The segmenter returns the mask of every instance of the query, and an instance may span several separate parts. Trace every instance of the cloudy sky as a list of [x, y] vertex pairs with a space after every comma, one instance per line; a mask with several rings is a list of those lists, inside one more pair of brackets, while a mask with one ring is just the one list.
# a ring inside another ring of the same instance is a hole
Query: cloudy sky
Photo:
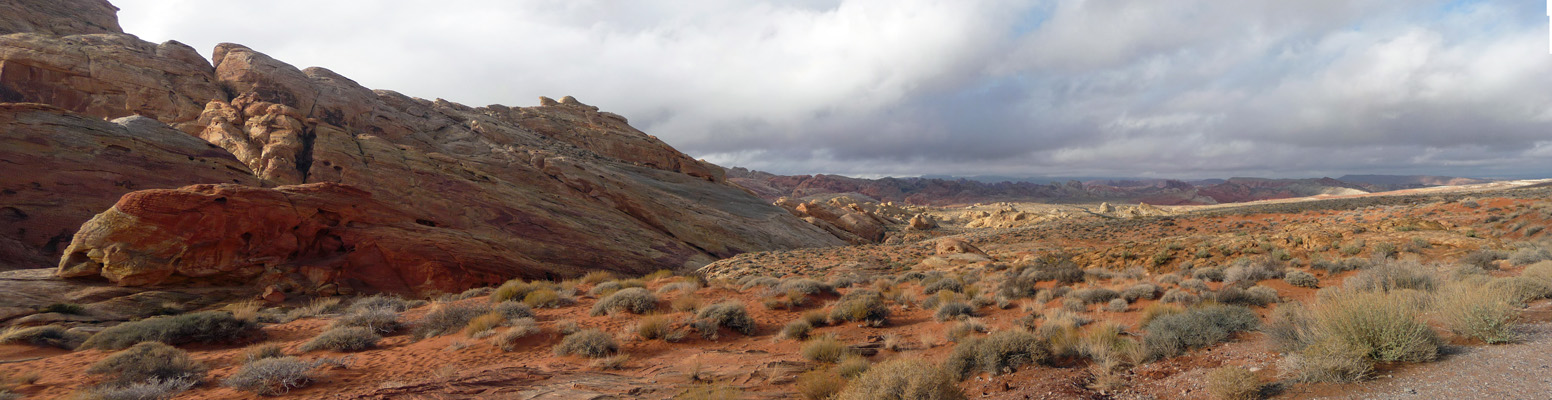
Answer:
[[740, 0], [310, 1], [115, 0], [124, 29], [149, 41], [180, 40], [207, 54], [219, 42], [238, 42], [297, 66], [325, 66], [370, 87], [469, 104], [537, 105], [537, 96], [570, 96], [628, 117], [634, 125], [697, 158], [779, 173], [833, 173], [857, 176], [953, 175], [1199, 177], [1255, 176], [1300, 177], [1365, 173], [1552, 178], [1552, 62], [1545, 5], [1541, 1], [1333, 0], [1099, 0], [1077, 1], [965, 0]]

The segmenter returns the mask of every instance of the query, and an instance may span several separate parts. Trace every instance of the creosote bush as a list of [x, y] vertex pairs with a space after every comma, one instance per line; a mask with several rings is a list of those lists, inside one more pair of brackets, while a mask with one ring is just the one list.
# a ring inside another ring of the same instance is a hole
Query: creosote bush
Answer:
[[957, 400], [966, 398], [952, 374], [937, 366], [922, 360], [905, 358], [897, 358], [871, 367], [851, 382], [834, 398], [838, 400]]
[[644, 314], [656, 309], [657, 297], [644, 288], [628, 288], [617, 291], [598, 301], [592, 308], [590, 314], [595, 316], [622, 311], [626, 311], [637, 314]]
[[205, 311], [173, 316], [161, 316], [123, 323], [103, 330], [85, 341], [80, 347], [85, 348], [114, 350], [126, 348], [141, 342], [156, 341], [174, 345], [190, 343], [229, 343], [247, 341], [262, 337], [263, 333], [255, 322], [235, 318], [231, 313], [223, 311]]
[[1048, 345], [1032, 332], [1018, 330], [1009, 330], [996, 332], [983, 338], [971, 338], [959, 343], [950, 354], [945, 364], [945, 368], [952, 373], [957, 373], [961, 381], [976, 372], [986, 372], [994, 375], [1014, 372], [1023, 365], [1048, 363], [1051, 355]]
[[345, 352], [355, 352], [374, 348], [382, 338], [370, 328], [360, 327], [337, 327], [326, 331], [301, 346], [300, 350], [307, 352], [324, 349]]
[[554, 353], [561, 356], [572, 355], [577, 355], [590, 358], [599, 358], [611, 356], [618, 352], [619, 347], [613, 336], [596, 329], [587, 329], [565, 336], [560, 344], [553, 347]]
[[199, 381], [204, 379], [206, 368], [184, 351], [175, 347], [158, 342], [142, 342], [127, 349], [115, 353], [95, 363], [88, 368], [87, 372], [91, 374], [110, 374], [114, 382], [123, 383], [142, 382], [152, 379], [168, 380], [173, 379]]

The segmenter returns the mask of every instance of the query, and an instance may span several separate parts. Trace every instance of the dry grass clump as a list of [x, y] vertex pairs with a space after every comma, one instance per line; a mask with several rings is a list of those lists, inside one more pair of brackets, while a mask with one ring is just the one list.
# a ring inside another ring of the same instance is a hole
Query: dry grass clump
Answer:
[[1253, 329], [1259, 325], [1259, 320], [1254, 312], [1243, 306], [1209, 305], [1189, 309], [1181, 313], [1159, 316], [1148, 323], [1145, 327], [1146, 332], [1143, 343], [1149, 359], [1157, 359], [1177, 356], [1189, 350], [1204, 347], [1228, 340], [1233, 333]]
[[527, 305], [533, 308], [557, 308], [569, 303], [556, 290], [547, 288], [542, 288], [533, 291], [524, 296], [522, 302]]
[[787, 279], [773, 289], [774, 293], [799, 293], [803, 295], [835, 294], [835, 290], [834, 286], [817, 280], [806, 278], [800, 278], [798, 279]]
[[998, 331], [983, 338], [973, 338], [960, 342], [948, 356], [945, 367], [950, 373], [955, 373], [962, 381], [978, 371], [995, 375], [1014, 372], [1023, 365], [1048, 363], [1052, 355], [1048, 344], [1035, 334], [1027, 331], [1017, 330]]
[[1290, 271], [1283, 277], [1284, 281], [1290, 285], [1297, 287], [1312, 288], [1318, 288], [1319, 284], [1318, 280], [1314, 275], [1307, 272], [1294, 270], [1296, 271]]
[[411, 302], [398, 296], [386, 295], [373, 295], [371, 296], [359, 298], [352, 302], [348, 311], [354, 311], [374, 309], [386, 309], [395, 312], [402, 312], [411, 308]]
[[1496, 250], [1482, 249], [1467, 254], [1458, 261], [1463, 264], [1475, 266], [1483, 270], [1498, 270], [1496, 261], [1507, 259], [1509, 255], [1505, 252]]
[[797, 319], [785, 324], [778, 335], [778, 339], [787, 340], [804, 340], [808, 338], [809, 334], [814, 328], [813, 324], [803, 319]]
[[1387, 291], [1407, 289], [1429, 291], [1435, 288], [1436, 282], [1432, 273], [1424, 266], [1414, 261], [1390, 261], [1364, 270], [1344, 280], [1343, 288], [1348, 290], [1369, 291]]
[[305, 306], [291, 310], [283, 317], [283, 322], [287, 322], [299, 319], [315, 317], [328, 314], [336, 313], [342, 310], [344, 306], [341, 299], [336, 297], [328, 297], [324, 298], [316, 298], [312, 300]]
[[1280, 352], [1295, 352], [1303, 349], [1308, 346], [1314, 335], [1314, 321], [1308, 310], [1300, 302], [1281, 303], [1272, 311], [1267, 322], [1261, 330], [1272, 342], [1274, 349]]
[[429, 312], [413, 325], [412, 334], [416, 339], [422, 339], [455, 333], [463, 330], [476, 317], [490, 313], [491, 307], [485, 304], [436, 303]]
[[1281, 278], [1284, 274], [1282, 264], [1274, 260], [1264, 258], [1255, 260], [1243, 259], [1232, 266], [1224, 270], [1222, 280], [1225, 284], [1232, 284], [1241, 282], [1256, 283], [1264, 280]]
[[656, 293], [660, 295], [669, 294], [675, 292], [692, 293], [700, 289], [701, 286], [696, 282], [690, 281], [682, 281], [678, 282], [673, 282], [659, 287]]
[[91, 365], [86, 371], [91, 374], [102, 374], [111, 375], [112, 381], [123, 384], [146, 381], [151, 379], [166, 380], [188, 380], [197, 382], [204, 379], [206, 368], [184, 351], [175, 347], [158, 342], [143, 342], [113, 354]]
[[400, 322], [398, 312], [394, 311], [394, 307], [364, 307], [358, 308], [353, 306], [350, 311], [332, 321], [330, 327], [334, 328], [357, 327], [366, 328], [378, 334], [389, 334], [401, 329], [404, 325]]
[[[104, 384], [89, 389], [76, 398], [78, 399], [87, 400], [168, 400], [198, 384], [197, 381], [186, 379], [151, 379], [146, 381], [123, 384]], [[0, 399], [6, 400], [19, 399], [19, 394], [9, 398], [6, 391], [0, 390]]]
[[521, 339], [540, 332], [537, 322], [532, 318], [518, 318], [510, 322], [511, 328], [490, 338], [490, 342], [504, 351], [513, 351], [517, 350], [517, 342]]
[[846, 378], [851, 379], [855, 378], [871, 367], [871, 362], [866, 358], [862, 356], [853, 354], [843, 357], [841, 361], [835, 366], [835, 372]]
[[1235, 286], [1226, 286], [1211, 295], [1211, 299], [1217, 302], [1225, 304], [1251, 306], [1265, 306], [1269, 304], [1275, 303], [1279, 300], [1279, 296], [1275, 289], [1268, 287], [1259, 285], [1245, 289]]
[[1120, 297], [1120, 293], [1114, 290], [1103, 288], [1087, 288], [1085, 289], [1080, 289], [1069, 292], [1066, 297], [1070, 299], [1077, 299], [1081, 301], [1085, 304], [1095, 304], [1107, 302], [1113, 299]]
[[702, 300], [697, 296], [691, 293], [687, 293], [674, 298], [670, 303], [670, 308], [676, 312], [688, 312], [698, 310], [701, 306]]
[[315, 378], [313, 370], [327, 362], [323, 360], [305, 361], [295, 357], [281, 357], [260, 359], [243, 365], [237, 372], [223, 381], [223, 385], [239, 390], [248, 391], [262, 395], [271, 396], [284, 394], [293, 389], [303, 387], [311, 383]]
[[256, 322], [235, 318], [231, 313], [223, 311], [206, 311], [172, 316], [162, 316], [124, 323], [105, 329], [83, 342], [81, 348], [113, 350], [127, 348], [140, 342], [155, 341], [174, 345], [189, 343], [228, 343], [244, 341], [262, 337], [263, 333]]
[[1518, 266], [1527, 265], [1542, 261], [1552, 260], [1552, 253], [1546, 249], [1532, 246], [1519, 249], [1507, 258], [1512, 265]]
[[245, 349], [243, 358], [244, 362], [252, 362], [260, 359], [286, 357], [282, 345], [274, 343], [267, 343], [251, 346]]
[[1159, 287], [1155, 285], [1146, 283], [1140, 283], [1127, 288], [1120, 295], [1128, 302], [1144, 299], [1150, 300], [1155, 299], [1159, 292]]
[[1138, 323], [1138, 327], [1145, 327], [1153, 320], [1161, 316], [1181, 313], [1185, 311], [1185, 307], [1165, 302], [1155, 303], [1143, 308]]
[[731, 300], [705, 307], [698, 311], [696, 317], [696, 327], [704, 337], [715, 337], [718, 327], [726, 327], [745, 335], [753, 335], [757, 327], [755, 321], [749, 316], [743, 303]]
[[571, 355], [573, 354], [590, 358], [600, 358], [614, 355], [619, 351], [619, 347], [613, 336], [596, 329], [587, 329], [565, 336], [560, 343], [553, 347], [554, 353], [561, 356]]
[[967, 304], [955, 301], [957, 302], [948, 302], [940, 305], [934, 313], [934, 319], [941, 322], [953, 319], [959, 319], [974, 316], [974, 308]]
[[1491, 344], [1506, 343], [1516, 340], [1516, 334], [1512, 328], [1519, 316], [1519, 309], [1512, 303], [1511, 294], [1477, 285], [1459, 283], [1450, 286], [1440, 292], [1433, 301], [1433, 308], [1436, 320], [1456, 335], [1476, 339]]
[[923, 286], [923, 294], [933, 294], [942, 291], [949, 291], [963, 293], [966, 285], [963, 281], [957, 278], [949, 277], [943, 277], [929, 282], [925, 282]]
[[845, 295], [832, 307], [829, 318], [834, 321], [842, 321], [863, 322], [873, 326], [881, 326], [885, 324], [889, 315], [889, 311], [881, 294], [871, 290], [854, 290]]
[[606, 271], [591, 271], [584, 275], [579, 279], [579, 283], [591, 285], [614, 279], [614, 275], [610, 272]]
[[846, 383], [845, 379], [836, 373], [828, 370], [814, 370], [799, 375], [796, 381], [796, 387], [799, 393], [804, 399], [815, 400], [830, 399], [842, 390]]
[[1194, 304], [1200, 301], [1200, 297], [1187, 291], [1177, 288], [1168, 290], [1160, 299], [1160, 302], [1177, 304], [1190, 305]]
[[504, 318], [509, 320], [521, 318], [533, 318], [535, 315], [532, 310], [528, 305], [514, 301], [508, 301], [499, 303], [492, 307], [492, 313], [499, 314]]
[[622, 289], [611, 294], [595, 303], [590, 312], [591, 316], [597, 316], [622, 311], [626, 311], [637, 314], [644, 314], [656, 309], [657, 297], [643, 287]]
[[[1217, 268], [1202, 268], [1193, 270], [1191, 274], [1191, 278], [1203, 281], [1220, 282], [1225, 280], [1225, 273], [1223, 269]], [[1184, 281], [1182, 285], [1184, 287]]]
[[1437, 336], [1421, 319], [1425, 298], [1424, 294], [1408, 290], [1384, 292], [1351, 290], [1335, 290], [1323, 293], [1318, 304], [1309, 312], [1314, 327], [1307, 339], [1288, 342], [1309, 344], [1288, 360], [1296, 379], [1308, 381], [1348, 381], [1360, 379], [1368, 373], [1376, 363], [1429, 361], [1437, 357], [1440, 342]]
[[499, 286], [490, 294], [489, 299], [492, 303], [499, 303], [507, 301], [520, 301], [534, 291], [541, 289], [550, 288], [547, 282], [526, 282], [519, 279], [515, 279], [506, 282]]
[[462, 331], [466, 335], [475, 338], [481, 338], [481, 336], [506, 323], [509, 319], [499, 313], [493, 311], [473, 318], [467, 323]]
[[1124, 312], [1129, 308], [1129, 303], [1123, 298], [1116, 298], [1107, 303], [1104, 307], [1105, 310], [1111, 312]]
[[0, 344], [28, 344], [38, 346], [49, 346], [69, 350], [73, 350], [81, 346], [91, 335], [85, 332], [67, 329], [57, 325], [47, 325], [34, 327], [11, 327], [0, 333]]
[[308, 352], [322, 349], [345, 352], [355, 352], [375, 348], [377, 344], [382, 338], [370, 328], [360, 327], [337, 327], [323, 332], [300, 347], [303, 352]]
[[872, 367], [848, 384], [834, 399], [841, 400], [957, 400], [966, 398], [951, 373], [935, 365], [921, 360], [900, 358], [884, 362]]
[[740, 278], [736, 283], [741, 288], [740, 291], [746, 291], [758, 287], [774, 287], [781, 284], [781, 280], [773, 277], [765, 276], [758, 276], [753, 275]]
[[1225, 366], [1211, 370], [1206, 374], [1207, 390], [1215, 399], [1232, 400], [1251, 400], [1259, 398], [1262, 385], [1254, 373], [1244, 367], [1236, 366]]
[[631, 329], [640, 338], [646, 340], [669, 339], [675, 336], [672, 320], [668, 316], [655, 315], [643, 316]]
[[977, 319], [971, 318], [963, 320], [952, 325], [946, 335], [946, 339], [953, 342], [960, 342], [974, 333], [985, 333], [990, 330], [984, 323]]
[[801, 354], [807, 359], [818, 362], [829, 363], [835, 363], [841, 360], [845, 356], [851, 354], [848, 346], [832, 336], [823, 336], [806, 341], [801, 350]]

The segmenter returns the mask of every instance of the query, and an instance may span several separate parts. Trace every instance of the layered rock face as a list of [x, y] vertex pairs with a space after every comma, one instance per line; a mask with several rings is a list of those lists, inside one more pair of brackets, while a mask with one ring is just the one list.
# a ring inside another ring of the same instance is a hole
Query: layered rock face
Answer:
[[257, 184], [248, 168], [222, 149], [173, 129], [153, 119], [136, 116], [120, 118], [111, 122], [40, 104], [0, 103], [0, 165], [6, 165], [0, 176], [0, 269], [31, 268], [53, 265], [83, 222], [112, 205], [120, 195], [136, 190], [177, 187], [201, 183]]
[[576, 275], [593, 269], [643, 274], [657, 269], [687, 269], [742, 252], [844, 244], [833, 236], [726, 182], [720, 168], [691, 158], [628, 125], [625, 119], [568, 98], [558, 101], [542, 99], [540, 107], [472, 106], [370, 90], [324, 68], [299, 69], [241, 45], [222, 44], [209, 64], [173, 42], [156, 46], [121, 33], [63, 36], [32, 34], [0, 35], [0, 65], [26, 72], [5, 80], [7, 101], [41, 102], [102, 119], [134, 113], [156, 118], [222, 149], [253, 174], [245, 186], [196, 186], [119, 195], [105, 192], [99, 201], [117, 205], [83, 225], [58, 263], [65, 276], [99, 275], [128, 286], [187, 281], [252, 281], [300, 291], [381, 290], [420, 293], [457, 290], [510, 278]]

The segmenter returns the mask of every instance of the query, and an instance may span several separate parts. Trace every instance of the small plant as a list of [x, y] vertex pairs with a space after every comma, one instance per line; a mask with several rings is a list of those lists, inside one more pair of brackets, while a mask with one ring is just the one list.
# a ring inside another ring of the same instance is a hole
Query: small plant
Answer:
[[846, 321], [865, 322], [871, 325], [880, 326], [887, 322], [889, 311], [884, 303], [883, 296], [877, 292], [869, 290], [854, 290], [842, 297], [831, 309], [830, 319], [836, 321]]
[[687, 293], [675, 298], [670, 302], [670, 308], [676, 312], [688, 312], [695, 311], [701, 307], [701, 300], [697, 295]]
[[414, 325], [411, 332], [416, 339], [421, 339], [455, 333], [464, 329], [474, 318], [489, 313], [491, 309], [490, 305], [482, 304], [438, 303]]
[[959, 302], [947, 302], [938, 307], [934, 314], [934, 319], [940, 322], [965, 317], [973, 316], [974, 310], [970, 305]]
[[1104, 310], [1111, 312], [1124, 312], [1129, 308], [1129, 303], [1125, 299], [1121, 298], [1112, 299], [1112, 300], [1104, 306]]
[[619, 346], [612, 336], [600, 330], [594, 329], [587, 329], [565, 336], [560, 344], [555, 345], [553, 349], [556, 355], [564, 356], [573, 354], [590, 358], [601, 358], [616, 354], [619, 350]]
[[1244, 367], [1234, 366], [1226, 366], [1211, 370], [1205, 376], [1208, 386], [1207, 390], [1215, 399], [1234, 400], [1252, 400], [1260, 397], [1261, 383], [1254, 373]]
[[528, 293], [523, 299], [523, 303], [534, 308], [557, 308], [565, 304], [558, 292], [552, 289], [542, 288]]
[[1113, 290], [1102, 288], [1090, 288], [1086, 289], [1073, 290], [1067, 294], [1067, 298], [1081, 300], [1085, 305], [1092, 304], [1104, 303], [1116, 298], [1120, 297], [1120, 293]]
[[349, 312], [331, 322], [330, 328], [357, 327], [366, 328], [380, 334], [388, 334], [396, 331], [404, 327], [399, 320], [399, 314], [390, 307], [366, 307], [360, 308], [352, 307]]
[[168, 380], [173, 379], [197, 381], [203, 380], [206, 368], [195, 360], [186, 351], [158, 342], [143, 342], [113, 354], [91, 365], [86, 372], [93, 374], [112, 374], [113, 381], [121, 383], [143, 382], [152, 379]]
[[610, 272], [606, 271], [591, 271], [581, 277], [579, 282], [583, 284], [595, 284], [614, 279], [614, 275]]
[[1456, 335], [1472, 338], [1491, 344], [1507, 343], [1515, 340], [1516, 336], [1512, 328], [1519, 315], [1518, 309], [1511, 303], [1510, 294], [1500, 291], [1464, 284], [1458, 284], [1443, 291], [1434, 299], [1433, 306], [1439, 322]]
[[70, 330], [55, 324], [35, 327], [11, 327], [0, 333], [0, 344], [28, 344], [38, 346], [49, 346], [69, 350], [73, 350], [81, 346], [91, 335], [82, 331]]
[[815, 400], [829, 399], [842, 390], [846, 383], [845, 379], [833, 372], [825, 370], [816, 370], [803, 373], [797, 377], [796, 388], [804, 399]]
[[1391, 261], [1362, 271], [1344, 280], [1343, 289], [1363, 291], [1388, 291], [1406, 289], [1429, 291], [1433, 290], [1436, 285], [1435, 278], [1421, 265], [1414, 262], [1404, 261]]
[[[697, 314], [697, 320], [702, 324], [702, 336], [715, 337], [716, 327], [726, 327], [746, 335], [753, 335], [756, 329], [756, 325], [753, 319], [749, 316], [743, 303], [735, 301], [727, 301], [702, 308]], [[706, 328], [710, 329], [709, 333]]]
[[535, 317], [532, 308], [520, 302], [512, 301], [498, 303], [492, 308], [492, 312], [500, 315], [504, 318], [509, 320], [521, 318], [531, 318]]
[[1196, 295], [1181, 289], [1170, 289], [1160, 298], [1160, 302], [1167, 303], [1189, 305], [1195, 304], [1201, 299]]
[[945, 365], [946, 370], [959, 375], [960, 380], [966, 379], [974, 372], [986, 372], [994, 375], [1013, 372], [1023, 365], [1048, 363], [1051, 353], [1047, 343], [1031, 332], [1017, 330], [996, 332], [984, 338], [972, 338], [959, 343], [949, 355]]
[[672, 323], [669, 317], [656, 315], [643, 316], [634, 326], [634, 331], [639, 338], [646, 340], [666, 339], [673, 334]]
[[244, 357], [243, 359], [245, 363], [267, 358], [278, 358], [286, 356], [281, 345], [272, 343], [249, 346], [244, 352]]
[[671, 277], [675, 275], [672, 270], [664, 269], [658, 270], [643, 276], [641, 279], [649, 282]]
[[1292, 286], [1308, 288], [1318, 288], [1319, 284], [1318, 279], [1312, 274], [1302, 271], [1290, 271], [1283, 278], [1285, 282]]
[[802, 319], [798, 319], [785, 324], [778, 336], [779, 339], [790, 340], [803, 340], [808, 338], [809, 334], [815, 327], [807, 321]]
[[337, 327], [324, 332], [300, 347], [303, 352], [308, 352], [322, 349], [345, 352], [355, 352], [374, 348], [382, 338], [371, 329], [362, 327]]
[[1496, 261], [1507, 259], [1509, 255], [1502, 251], [1483, 249], [1466, 254], [1459, 261], [1464, 264], [1477, 266], [1481, 269], [1490, 271], [1498, 269]]
[[1281, 352], [1296, 352], [1302, 350], [1309, 345], [1314, 336], [1314, 322], [1308, 311], [1302, 304], [1294, 302], [1280, 304], [1272, 312], [1266, 325], [1261, 329], [1272, 342], [1274, 349]]
[[807, 359], [818, 362], [829, 363], [836, 363], [843, 357], [851, 353], [849, 348], [843, 343], [831, 336], [824, 336], [806, 341], [801, 350], [801, 354]]
[[295, 357], [282, 357], [262, 359], [245, 364], [235, 373], [223, 381], [224, 386], [268, 396], [284, 394], [293, 389], [303, 387], [314, 381], [313, 370], [326, 363], [320, 360], [304, 361]]
[[967, 319], [953, 324], [947, 333], [947, 339], [953, 342], [960, 342], [973, 333], [985, 333], [990, 330], [985, 324], [978, 320], [974, 319]]
[[870, 368], [849, 384], [834, 398], [838, 400], [958, 400], [966, 398], [952, 374], [935, 365], [916, 359], [900, 358], [884, 362]]
[[590, 365], [593, 369], [604, 370], [614, 370], [623, 369], [626, 363], [631, 357], [627, 354], [620, 354], [612, 356], [595, 359]]
[[1158, 286], [1152, 284], [1140, 283], [1127, 288], [1121, 294], [1122, 298], [1129, 302], [1146, 299], [1147, 300], [1155, 299], [1159, 292]]
[[1204, 268], [1200, 269], [1192, 270], [1192, 278], [1195, 279], [1205, 281], [1220, 282], [1224, 280], [1224, 270], [1217, 268]]
[[85, 313], [85, 307], [79, 304], [71, 303], [55, 303], [44, 307], [38, 311], [41, 313], [56, 313], [74, 315], [81, 315]]
[[223, 311], [205, 311], [181, 315], [153, 317], [142, 320], [123, 323], [103, 330], [85, 341], [80, 347], [87, 348], [113, 350], [127, 348], [138, 343], [148, 341], [156, 341], [174, 345], [189, 343], [226, 343], [246, 341], [262, 337], [263, 333], [255, 322], [235, 318], [231, 313]]
[[637, 314], [644, 314], [656, 308], [657, 298], [650, 292], [643, 288], [628, 288], [614, 292], [596, 303], [591, 310], [590, 315], [597, 316], [622, 311], [626, 311]]
[[490, 338], [492, 344], [508, 352], [518, 350], [517, 342], [521, 339], [540, 332], [540, 329], [533, 318], [520, 318], [511, 321], [511, 328]]
[[1234, 333], [1256, 328], [1259, 324], [1259, 320], [1255, 313], [1242, 306], [1210, 305], [1186, 310], [1185, 312], [1157, 317], [1147, 324], [1143, 343], [1149, 358], [1154, 359], [1177, 356], [1189, 350], [1203, 347], [1225, 341]]
[[[189, 379], [161, 379], [153, 378], [143, 382], [135, 382], [124, 384], [104, 384], [89, 389], [79, 398], [88, 399], [100, 399], [104, 400], [115, 399], [153, 400], [170, 399], [182, 392], [186, 391], [200, 382]], [[19, 395], [10, 397], [4, 396], [9, 393], [0, 389], [0, 399], [7, 400], [20, 399]]]
[[534, 291], [545, 287], [545, 285], [526, 282], [518, 279], [514, 279], [504, 283], [493, 291], [488, 299], [493, 303], [498, 303], [515, 300], [519, 301], [525, 298], [529, 294]]
[[843, 358], [835, 367], [835, 371], [843, 377], [850, 379], [857, 377], [868, 369], [871, 365], [867, 358], [857, 355], [850, 355]]

